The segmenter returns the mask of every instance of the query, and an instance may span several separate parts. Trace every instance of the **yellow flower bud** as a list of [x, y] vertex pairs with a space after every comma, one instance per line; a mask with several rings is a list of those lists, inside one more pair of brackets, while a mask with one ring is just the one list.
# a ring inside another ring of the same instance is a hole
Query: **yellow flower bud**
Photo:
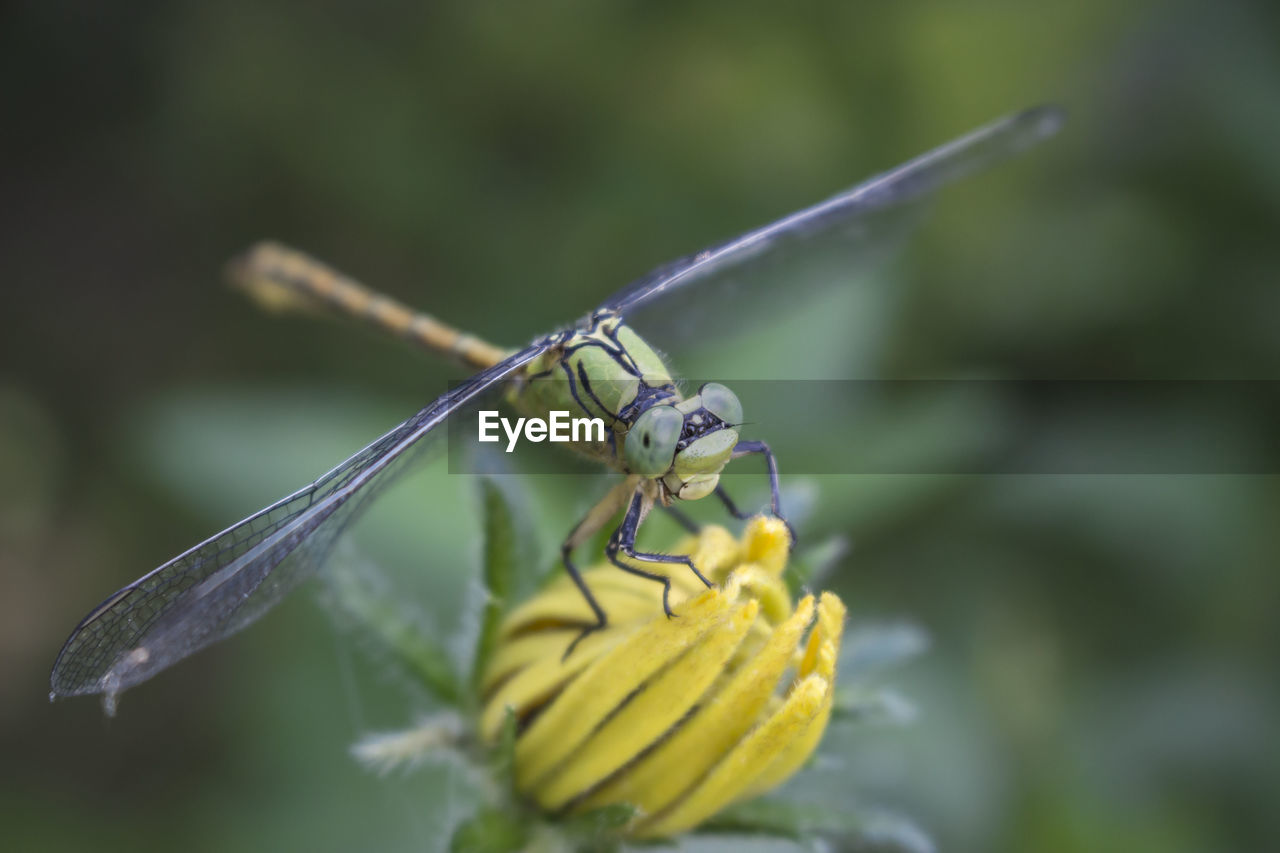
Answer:
[[626, 833], [638, 838], [669, 836], [694, 827], [733, 802], [761, 794], [789, 778], [814, 751], [827, 724], [833, 702], [835, 667], [846, 609], [835, 595], [807, 596], [793, 605], [783, 579], [790, 539], [784, 524], [773, 518], [755, 518], [739, 540], [720, 527], [708, 527], [673, 550], [688, 555], [717, 586], [707, 590], [687, 570], [672, 573], [672, 619], [662, 615], [660, 586], [605, 564], [584, 572], [585, 579], [609, 617], [608, 627], [588, 635], [566, 659], [564, 650], [595, 618], [567, 576], [559, 579], [509, 615], [482, 683], [481, 736], [493, 743], [510, 712], [518, 721], [514, 771], [517, 790], [548, 813], [574, 813], [625, 802], [638, 810]]

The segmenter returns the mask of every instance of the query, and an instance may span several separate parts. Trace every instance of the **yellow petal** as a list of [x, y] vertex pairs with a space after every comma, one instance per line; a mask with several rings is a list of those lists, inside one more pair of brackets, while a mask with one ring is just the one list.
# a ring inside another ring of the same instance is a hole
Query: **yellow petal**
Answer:
[[616, 802], [628, 802], [648, 813], [655, 813], [682, 795], [706, 773], [760, 718], [812, 617], [814, 601], [810, 595], [801, 600], [794, 614], [774, 630], [763, 648], [722, 686], [714, 689], [711, 698], [669, 738], [617, 778], [612, 780], [585, 801], [581, 808], [593, 808]]
[[[500, 636], [507, 638], [549, 627], [573, 624], [582, 628], [596, 623], [596, 617], [577, 587], [567, 577], [559, 579], [529, 601], [512, 611], [503, 622]], [[661, 607], [662, 584], [620, 571], [611, 567], [607, 572], [591, 571], [584, 574], [584, 578], [601, 604], [609, 603], [606, 611], [613, 622], [628, 621], [639, 617], [650, 618], [655, 606]]]
[[494, 653], [485, 672], [481, 687], [487, 701], [497, 685], [513, 676], [517, 672], [545, 660], [553, 659], [558, 647], [561, 654], [576, 637], [581, 629], [570, 628], [548, 629], [500, 644]]
[[757, 563], [762, 569], [772, 575], [779, 576], [783, 572], [789, 556], [791, 544], [790, 534], [784, 522], [778, 518], [766, 516], [756, 516], [749, 522], [743, 535], [741, 562]]
[[777, 575], [773, 574], [756, 564], [748, 564], [734, 571], [734, 576], [738, 578], [744, 590], [752, 597], [760, 600], [763, 614], [769, 623], [776, 624], [787, 618], [791, 613], [792, 609], [790, 593], [784, 581]]
[[747, 601], [710, 628], [706, 636], [686, 653], [657, 674], [627, 700], [566, 763], [555, 771], [548, 780], [534, 784], [533, 795], [546, 810], [558, 809], [634, 759], [676, 725], [700, 699], [720, 674], [741, 640], [756, 619], [759, 608], [755, 601]]
[[819, 603], [817, 625], [810, 637], [805, 656], [798, 674], [802, 676], [812, 672], [816, 664], [815, 657], [822, 644], [826, 642], [833, 643], [837, 652], [843, 632], [846, 609], [841, 600], [834, 593], [823, 592]]
[[[595, 617], [570, 579], [561, 577], [503, 621], [500, 643], [485, 674], [481, 735], [491, 741], [499, 735], [509, 706], [525, 726], [516, 739], [515, 787], [545, 810], [575, 812], [626, 801], [640, 810], [627, 835], [652, 838], [692, 827], [733, 801], [770, 789], [794, 773], [815, 750], [830, 716], [844, 607], [836, 596], [804, 597], [794, 608], [783, 575], [792, 542], [784, 522], [760, 517], [750, 522], [740, 542], [722, 528], [709, 527], [668, 553], [688, 553], [706, 577], [723, 585], [723, 590], [707, 590], [685, 566], [670, 565], [672, 620], [662, 617], [662, 585], [604, 565], [584, 572], [584, 579], [608, 615], [608, 628], [589, 634], [566, 660], [563, 651]], [[794, 681], [779, 684], [787, 668], [794, 668]]]
[[549, 707], [539, 715], [517, 741], [515, 762], [517, 788], [531, 791], [531, 784], [556, 768], [577, 749], [595, 730], [633, 691], [695, 643], [723, 617], [736, 597], [737, 589], [728, 594], [713, 588], [686, 605], [679, 618], [669, 619], [658, 618], [636, 631], [610, 652], [594, 661], [588, 669], [570, 683]]
[[823, 697], [829, 688], [828, 681], [813, 674], [799, 683], [788, 697], [780, 710], [750, 732], [701, 782], [666, 811], [638, 823], [634, 833], [638, 837], [668, 836], [693, 827], [705, 820], [738, 797], [755, 779], [759, 771], [766, 766], [793, 740], [804, 735], [813, 723], [822, 705]]
[[[709, 526], [702, 529], [697, 537], [681, 543], [684, 547], [676, 549], [675, 553], [689, 553], [695, 564], [704, 575], [713, 581], [722, 582], [733, 568], [742, 562], [740, 545], [736, 538], [725, 528], [716, 526]], [[685, 569], [684, 575], [693, 575]]]
[[846, 609], [838, 597], [830, 593], [823, 593], [819, 603], [817, 624], [810, 637], [809, 648], [799, 670], [798, 679], [814, 674], [825, 680], [828, 685], [821, 707], [813, 723], [802, 736], [794, 739], [778, 754], [772, 762], [743, 793], [744, 797], [754, 796], [769, 790], [786, 780], [801, 767], [817, 747], [829, 720], [834, 699], [835, 669]]
[[[531, 599], [513, 610], [503, 621], [501, 636], [507, 639], [517, 634], [570, 624], [586, 627], [595, 623], [595, 617], [581, 593], [567, 576], [561, 576]], [[608, 565], [584, 571], [583, 579], [604, 608], [612, 625], [650, 619], [655, 601], [660, 607], [663, 588], [661, 584]], [[671, 550], [676, 554], [690, 554], [695, 564], [708, 578], [721, 579], [738, 563], [739, 550], [737, 542], [729, 532], [720, 527], [708, 527], [697, 537], [688, 537]], [[669, 576], [672, 582], [670, 600], [673, 606], [693, 595], [701, 594], [706, 588], [687, 567], [674, 563]], [[653, 571], [653, 566], [645, 565], [645, 571]]]
[[496, 684], [493, 694], [487, 698], [480, 719], [480, 732], [485, 741], [494, 742], [499, 737], [508, 707], [513, 709], [518, 718], [523, 718], [550, 700], [574, 677], [594, 663], [605, 653], [628, 636], [618, 632], [599, 632], [586, 636], [568, 659], [563, 659], [564, 651], [578, 633], [578, 628], [568, 632], [558, 631], [548, 636], [533, 636], [520, 639], [520, 645], [546, 650], [544, 654], [522, 669], [516, 670], [506, 680]]

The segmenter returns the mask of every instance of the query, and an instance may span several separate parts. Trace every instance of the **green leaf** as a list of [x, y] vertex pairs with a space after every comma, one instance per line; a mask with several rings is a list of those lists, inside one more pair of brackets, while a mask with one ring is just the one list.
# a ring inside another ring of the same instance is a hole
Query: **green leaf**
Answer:
[[473, 689], [478, 692], [481, 679], [496, 646], [501, 622], [510, 605], [514, 590], [516, 573], [520, 558], [515, 509], [507, 495], [492, 478], [482, 478], [480, 482], [483, 503], [484, 529], [483, 578], [486, 594], [480, 629], [476, 644], [472, 672]]
[[506, 711], [498, 739], [492, 748], [490, 762], [495, 779], [504, 780], [513, 799], [517, 796], [514, 790], [514, 776], [515, 750], [518, 731], [518, 721], [514, 710], [508, 707]]
[[520, 816], [503, 810], [489, 809], [480, 812], [457, 827], [451, 840], [450, 849], [453, 853], [510, 853], [525, 849], [528, 842], [529, 832], [527, 826]]
[[909, 853], [933, 853], [935, 848], [930, 838], [915, 825], [898, 816], [877, 809], [853, 808], [836, 810], [775, 798], [763, 798], [731, 806], [695, 830], [699, 835], [754, 835], [800, 841], [821, 837], [839, 840], [841, 847]]
[[897, 666], [926, 650], [929, 645], [929, 635], [920, 627], [907, 622], [867, 625], [852, 629], [846, 632], [838, 666], [838, 680], [845, 684], [867, 680], [882, 670]]
[[811, 590], [820, 586], [833, 570], [849, 553], [850, 547], [847, 537], [837, 534], [808, 547], [802, 543], [793, 556], [784, 577], [792, 594], [798, 596], [807, 590]]
[[771, 836], [796, 840], [801, 839], [812, 826], [815, 810], [782, 800], [764, 799], [730, 806], [699, 826], [696, 831], [700, 834], [725, 834], [729, 833]]
[[572, 841], [574, 849], [581, 851], [612, 851], [618, 848], [620, 841], [620, 831], [636, 816], [636, 808], [626, 804], [614, 804], [589, 811], [564, 820], [558, 827], [564, 835]]
[[915, 721], [919, 713], [914, 703], [896, 690], [889, 688], [873, 689], [851, 688], [837, 689], [833, 711], [833, 718], [864, 724], [905, 725]]
[[459, 679], [452, 659], [445, 646], [430, 635], [425, 617], [397, 596], [385, 576], [370, 561], [359, 558], [349, 546], [336, 556], [329, 570], [322, 573], [328, 592], [326, 600], [340, 623], [352, 629], [365, 640], [369, 652], [377, 658], [386, 659], [408, 674], [441, 701], [456, 706], [462, 700]]

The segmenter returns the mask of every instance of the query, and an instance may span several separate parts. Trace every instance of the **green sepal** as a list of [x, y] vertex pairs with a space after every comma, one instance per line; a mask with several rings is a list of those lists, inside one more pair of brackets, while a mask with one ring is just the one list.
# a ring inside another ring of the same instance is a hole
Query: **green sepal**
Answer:
[[636, 807], [626, 804], [613, 804], [562, 819], [558, 824], [558, 829], [571, 843], [574, 850], [595, 853], [607, 853], [619, 849], [621, 832], [633, 819], [637, 813]]
[[808, 836], [821, 820], [812, 807], [777, 799], [758, 799], [745, 803], [740, 803], [730, 806], [698, 826], [693, 832], [706, 835], [737, 834], [757, 835], [794, 840], [800, 840]]
[[732, 805], [695, 829], [695, 834], [715, 836], [735, 836], [750, 835], [787, 840], [802, 843], [824, 838], [835, 841], [838, 849], [865, 849], [906, 853], [933, 853], [935, 848], [929, 836], [913, 824], [895, 815], [874, 809], [836, 809], [805, 804], [774, 797], [767, 797]]
[[514, 710], [508, 707], [496, 742], [490, 749], [489, 762], [493, 777], [504, 782], [509, 798], [514, 801], [517, 795], [514, 789], [514, 776], [515, 754], [518, 731], [518, 721]]
[[482, 574], [486, 596], [476, 643], [471, 676], [473, 692], [478, 693], [481, 679], [496, 646], [502, 620], [510, 605], [515, 591], [515, 579], [519, 557], [519, 538], [516, 526], [516, 513], [512, 501], [492, 478], [483, 478], [480, 482], [483, 507], [484, 543]]
[[783, 576], [792, 595], [798, 597], [804, 593], [821, 587], [825, 579], [850, 551], [847, 537], [836, 535], [812, 545], [802, 545], [792, 557]]
[[878, 625], [867, 625], [853, 628], [846, 632], [838, 665], [838, 682], [846, 685], [864, 683], [882, 671], [899, 666], [928, 649], [930, 640], [928, 633], [918, 626], [909, 622], [895, 622]]
[[892, 725], [906, 725], [916, 720], [918, 711], [914, 703], [899, 692], [890, 688], [871, 689], [855, 687], [846, 689], [837, 688], [832, 713], [832, 721], [847, 721], [859, 724]]
[[511, 853], [526, 849], [529, 839], [529, 825], [521, 815], [498, 809], [485, 809], [458, 825], [450, 841], [450, 853]]
[[329, 590], [328, 602], [338, 619], [354, 628], [370, 647], [373, 656], [387, 658], [442, 702], [456, 706], [460, 703], [462, 694], [457, 671], [448, 649], [429, 634], [425, 617], [391, 593], [392, 586], [374, 564], [351, 553], [335, 559], [330, 570], [321, 574]]

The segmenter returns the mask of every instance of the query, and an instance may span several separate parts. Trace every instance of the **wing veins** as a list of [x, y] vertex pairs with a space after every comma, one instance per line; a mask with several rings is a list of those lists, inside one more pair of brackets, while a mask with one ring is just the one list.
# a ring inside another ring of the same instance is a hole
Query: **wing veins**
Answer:
[[[294, 553], [305, 555], [308, 546], [326, 550], [344, 526], [324, 527], [345, 506], [356, 509], [365, 503], [348, 504], [354, 497], [373, 498], [379, 477], [456, 410], [515, 372], [546, 349], [546, 340], [540, 340], [446, 393], [396, 427], [304, 487], [201, 542], [112, 594], [78, 624], [61, 650], [50, 677], [54, 696], [119, 690], [144, 680], [175, 662], [250, 623], [260, 612], [241, 622], [234, 618], [248, 598], [272, 577], [272, 573]], [[225, 604], [216, 599], [222, 586], [243, 583], [237, 603], [216, 611], [204, 624], [187, 621], [203, 604]], [[157, 641], [189, 641], [182, 648], [156, 649], [159, 658], [150, 669], [142, 666], [151, 653], [144, 647]], [[140, 677], [122, 681], [117, 670], [133, 666], [129, 657], [144, 650], [139, 666]]]
[[625, 316], [627, 311], [677, 289], [730, 262], [739, 262], [766, 250], [777, 238], [806, 233], [834, 220], [852, 219], [857, 215], [916, 199], [960, 178], [991, 165], [1057, 132], [1065, 115], [1053, 106], [1041, 106], [1003, 117], [866, 180], [848, 190], [736, 237], [660, 267], [622, 289], [603, 305]]

